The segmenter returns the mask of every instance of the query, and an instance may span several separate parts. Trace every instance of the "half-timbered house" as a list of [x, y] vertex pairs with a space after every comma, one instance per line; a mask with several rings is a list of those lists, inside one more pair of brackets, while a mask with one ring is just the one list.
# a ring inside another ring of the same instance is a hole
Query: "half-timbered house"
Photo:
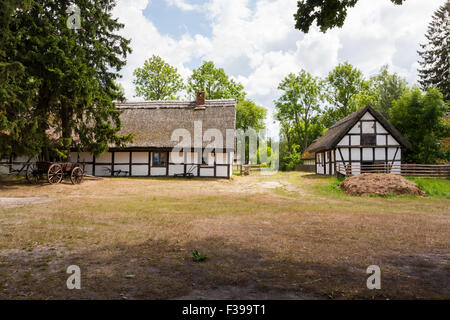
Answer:
[[354, 175], [366, 172], [372, 172], [371, 168], [377, 168], [383, 171], [393, 173], [400, 173], [400, 169], [402, 153], [402, 148], [411, 148], [410, 143], [377, 111], [370, 106], [366, 106], [344, 118], [328, 129], [326, 133], [317, 139], [307, 148], [306, 152], [315, 153], [315, 170], [316, 174], [327, 175], [333, 175], [339, 172], [345, 174], [350, 174]]
[[69, 161], [78, 162], [84, 164], [86, 174], [97, 176], [133, 176], [137, 177], [156, 176], [185, 176], [230, 178], [232, 174], [232, 166], [234, 154], [234, 143], [236, 120], [236, 100], [205, 100], [200, 95], [195, 102], [165, 101], [135, 102], [118, 104], [117, 108], [123, 111], [121, 115], [122, 129], [119, 134], [133, 136], [133, 141], [127, 144], [125, 148], [110, 147], [109, 151], [98, 157], [86, 152], [71, 152]]

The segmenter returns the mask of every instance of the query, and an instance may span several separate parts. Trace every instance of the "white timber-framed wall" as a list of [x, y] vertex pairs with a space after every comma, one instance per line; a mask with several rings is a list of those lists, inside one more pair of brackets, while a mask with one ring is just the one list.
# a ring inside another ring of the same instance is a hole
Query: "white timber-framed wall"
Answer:
[[397, 131], [389, 123], [380, 113], [368, 106], [342, 120], [328, 130], [326, 134], [318, 139], [308, 148], [309, 152], [315, 151], [315, 173], [321, 175], [335, 175], [338, 171], [343, 174], [343, 168], [349, 168], [351, 176], [363, 173], [370, 168], [371, 165], [384, 165], [388, 168], [390, 173], [397, 174], [401, 174], [402, 152], [402, 147], [410, 147], [409, 142]]
[[[100, 177], [117, 176], [144, 177], [159, 177], [191, 174], [195, 177], [230, 178], [232, 174], [232, 166], [234, 155], [234, 150], [229, 150], [225, 149], [212, 151], [207, 153], [206, 159], [203, 159], [204, 149], [198, 150], [193, 149], [189, 151], [185, 150], [176, 153], [169, 149], [164, 148], [160, 149], [156, 149], [124, 150], [114, 149], [105, 153], [100, 157], [96, 157], [87, 152], [71, 152], [70, 157], [70, 162], [77, 162], [84, 165], [86, 174]], [[159, 154], [158, 158], [163, 155], [164, 160], [156, 163], [156, 159], [155, 154]]]

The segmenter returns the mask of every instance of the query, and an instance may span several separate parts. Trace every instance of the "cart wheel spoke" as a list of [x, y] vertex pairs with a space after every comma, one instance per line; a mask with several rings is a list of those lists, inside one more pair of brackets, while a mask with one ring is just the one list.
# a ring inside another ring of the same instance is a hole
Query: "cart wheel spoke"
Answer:
[[27, 166], [26, 177], [27, 181], [32, 184], [38, 184], [40, 179], [40, 174], [37, 167], [36, 163], [32, 163]]
[[63, 178], [63, 170], [60, 164], [54, 163], [56, 164], [52, 164], [48, 170], [48, 182], [51, 184], [57, 184], [61, 182]]
[[72, 171], [70, 176], [72, 184], [79, 184], [82, 182], [84, 173], [83, 174], [83, 170], [79, 167], [75, 167]]

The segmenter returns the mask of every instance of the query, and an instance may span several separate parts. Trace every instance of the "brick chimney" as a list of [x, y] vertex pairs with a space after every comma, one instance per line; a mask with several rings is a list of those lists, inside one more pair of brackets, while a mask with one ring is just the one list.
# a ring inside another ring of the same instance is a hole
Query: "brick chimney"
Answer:
[[206, 102], [206, 93], [202, 91], [201, 92], [197, 92], [196, 97], [196, 105], [199, 106], [204, 106]]

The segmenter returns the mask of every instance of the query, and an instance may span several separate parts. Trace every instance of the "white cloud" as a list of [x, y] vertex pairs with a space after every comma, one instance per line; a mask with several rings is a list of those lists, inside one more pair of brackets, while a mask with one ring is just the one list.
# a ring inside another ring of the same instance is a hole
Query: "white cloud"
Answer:
[[168, 5], [176, 7], [184, 11], [190, 11], [197, 10], [201, 7], [199, 5], [195, 5], [188, 2], [184, 0], [165, 0], [168, 4]]
[[[273, 102], [278, 96], [277, 85], [289, 72], [298, 72], [302, 67], [316, 76], [324, 76], [338, 63], [347, 61], [360, 69], [367, 75], [373, 74], [384, 64], [388, 64], [393, 70], [406, 77], [411, 85], [416, 82], [417, 55], [416, 51], [424, 40], [424, 34], [433, 12], [442, 4], [440, 0], [407, 0], [403, 6], [395, 6], [388, 0], [375, 1], [361, 0], [355, 8], [349, 10], [349, 14], [343, 28], [330, 30], [325, 35], [314, 28], [306, 35], [294, 29], [293, 14], [296, 10], [296, 0], [259, 0], [254, 7], [250, 0], [210, 0], [201, 5], [185, 0], [164, 0], [170, 5], [185, 11], [195, 10], [202, 12], [211, 29], [211, 36], [185, 34], [180, 39], [162, 34], [142, 13], [149, 3], [149, 0], [119, 0], [115, 13], [126, 26], [122, 33], [126, 37], [132, 39], [133, 52], [130, 56], [126, 67], [122, 73], [124, 77], [121, 82], [124, 86], [129, 99], [133, 98], [132, 71], [153, 54], [158, 54], [171, 64], [175, 65], [183, 76], [187, 77], [191, 71], [188, 66], [191, 61], [212, 60], [227, 71], [232, 69], [232, 76], [244, 84], [249, 97], [267, 108], [273, 108]], [[174, 24], [182, 24], [182, 21], [173, 21]]]

